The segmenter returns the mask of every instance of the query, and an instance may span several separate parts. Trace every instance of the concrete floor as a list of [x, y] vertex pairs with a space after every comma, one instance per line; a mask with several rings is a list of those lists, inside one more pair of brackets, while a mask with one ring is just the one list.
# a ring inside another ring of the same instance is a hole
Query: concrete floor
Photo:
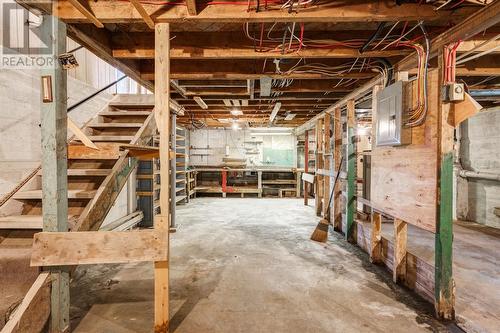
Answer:
[[[171, 332], [207, 333], [212, 332], [302, 332], [443, 332], [454, 330], [433, 319], [431, 307], [415, 295], [392, 283], [390, 276], [384, 269], [370, 264], [365, 253], [332, 234], [327, 244], [321, 244], [308, 240], [318, 220], [312, 207], [304, 207], [301, 199], [272, 199], [200, 198], [177, 208], [178, 231], [171, 238]], [[151, 332], [153, 317], [153, 269], [151, 263], [136, 264], [80, 267], [72, 287], [72, 325], [76, 332]]]

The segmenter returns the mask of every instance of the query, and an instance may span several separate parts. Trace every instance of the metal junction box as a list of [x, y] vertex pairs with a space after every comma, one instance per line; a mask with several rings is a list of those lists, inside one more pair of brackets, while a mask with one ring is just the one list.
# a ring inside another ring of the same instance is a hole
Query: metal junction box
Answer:
[[375, 138], [376, 142], [376, 146], [397, 146], [411, 143], [411, 129], [403, 127], [404, 120], [403, 105], [403, 81], [399, 81], [381, 90], [377, 97], [376, 124], [376, 133]]

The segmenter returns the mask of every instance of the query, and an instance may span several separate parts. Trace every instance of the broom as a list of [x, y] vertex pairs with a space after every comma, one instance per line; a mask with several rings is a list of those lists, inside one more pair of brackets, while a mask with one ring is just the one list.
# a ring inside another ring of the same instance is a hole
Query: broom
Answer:
[[[326, 214], [323, 219], [320, 220], [311, 236], [311, 240], [319, 242], [326, 242], [328, 237], [328, 230], [330, 222], [330, 208], [333, 195], [336, 184], [340, 174], [340, 169], [337, 173], [330, 195], [327, 209]], [[340, 162], [341, 167], [343, 160], [343, 156], [342, 155]]]

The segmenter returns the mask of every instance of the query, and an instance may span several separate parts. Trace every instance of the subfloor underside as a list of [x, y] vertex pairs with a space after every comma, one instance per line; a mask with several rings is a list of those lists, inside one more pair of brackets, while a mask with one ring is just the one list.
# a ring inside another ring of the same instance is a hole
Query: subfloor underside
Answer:
[[[327, 244], [314, 243], [309, 238], [318, 220], [312, 207], [305, 207], [300, 199], [278, 199], [200, 198], [177, 208], [178, 231], [171, 235], [171, 301], [171, 332], [316, 332], [420, 332], [458, 330], [454, 326], [437, 322], [432, 316], [432, 306], [413, 293], [392, 283], [391, 278], [384, 268], [370, 264], [367, 255], [357, 247], [349, 244], [336, 235], [330, 235]], [[72, 325], [76, 332], [147, 332], [152, 330], [153, 316], [153, 263], [142, 264], [81, 266], [72, 284], [71, 297]]]

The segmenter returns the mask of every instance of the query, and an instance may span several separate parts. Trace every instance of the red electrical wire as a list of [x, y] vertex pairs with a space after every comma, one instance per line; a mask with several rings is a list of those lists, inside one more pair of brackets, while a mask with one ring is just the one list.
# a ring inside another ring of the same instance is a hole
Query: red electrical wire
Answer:
[[466, 0], [460, 0], [460, 1], [450, 7], [449, 8], [449, 9], [453, 9], [455, 8], [464, 2]]
[[304, 23], [300, 23], [300, 34], [299, 47], [298, 51], [300, 51], [301, 50], [303, 45], [304, 29]]

